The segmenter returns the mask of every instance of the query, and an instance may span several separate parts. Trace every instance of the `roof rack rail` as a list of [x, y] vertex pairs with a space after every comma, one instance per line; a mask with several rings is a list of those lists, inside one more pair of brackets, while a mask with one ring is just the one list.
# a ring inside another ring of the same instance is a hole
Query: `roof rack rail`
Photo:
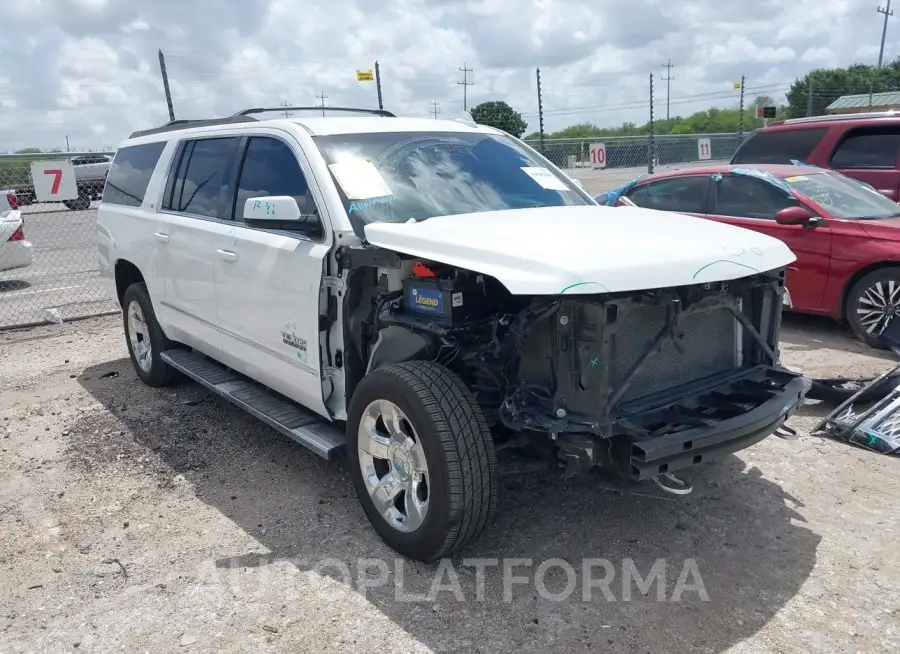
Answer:
[[339, 111], [357, 113], [364, 113], [384, 117], [397, 117], [393, 113], [380, 109], [368, 109], [360, 108], [311, 106], [303, 107], [290, 107], [281, 106], [272, 108], [252, 108], [244, 110], [233, 115], [233, 117], [246, 116], [253, 114], [274, 111], [282, 112], [289, 111]]
[[832, 114], [820, 116], [802, 117], [785, 119], [782, 124], [795, 124], [815, 122], [826, 122], [861, 119], [870, 119], [900, 117], [900, 112], [893, 110], [886, 111], [836, 114]]
[[250, 122], [255, 122], [258, 120], [250, 116], [240, 115], [234, 115], [223, 118], [207, 119], [181, 119], [170, 121], [159, 127], [143, 130], [133, 132], [128, 138], [136, 138], [149, 135], [198, 127], [221, 125]]

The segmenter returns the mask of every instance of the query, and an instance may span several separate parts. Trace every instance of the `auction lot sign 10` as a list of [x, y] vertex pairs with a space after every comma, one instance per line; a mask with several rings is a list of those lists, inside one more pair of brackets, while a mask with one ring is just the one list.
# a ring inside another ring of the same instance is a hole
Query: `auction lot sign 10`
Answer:
[[49, 161], [36, 161], [31, 163], [31, 173], [35, 195], [35, 199], [39, 202], [61, 202], [67, 200], [73, 200], [78, 198], [78, 192], [73, 165], [69, 160], [53, 160]]
[[606, 168], [607, 156], [606, 147], [604, 143], [592, 143], [589, 147], [590, 162], [593, 167], [598, 168]]

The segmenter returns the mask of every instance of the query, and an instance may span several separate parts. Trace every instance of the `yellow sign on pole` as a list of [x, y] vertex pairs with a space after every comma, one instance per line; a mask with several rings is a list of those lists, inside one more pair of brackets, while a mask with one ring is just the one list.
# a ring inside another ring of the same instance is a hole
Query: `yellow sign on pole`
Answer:
[[740, 82], [734, 82], [733, 88], [737, 90], [741, 89], [742, 87], [742, 83]]
[[372, 69], [367, 70], [356, 70], [357, 81], [361, 82], [368, 81], [374, 81], [374, 73]]

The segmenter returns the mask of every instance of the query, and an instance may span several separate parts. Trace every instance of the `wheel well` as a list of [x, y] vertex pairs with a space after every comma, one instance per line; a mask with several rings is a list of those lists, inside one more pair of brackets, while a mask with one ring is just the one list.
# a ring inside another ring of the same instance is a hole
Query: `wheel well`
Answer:
[[128, 287], [135, 283], [144, 282], [144, 278], [138, 268], [133, 264], [126, 260], [119, 260], [115, 266], [115, 277], [117, 296], [121, 306], [124, 294]]
[[882, 261], [865, 267], [854, 273], [844, 286], [841, 298], [841, 302], [839, 308], [838, 317], [841, 321], [846, 319], [846, 304], [848, 297], [850, 291], [857, 282], [865, 276], [877, 270], [889, 268], [900, 268], [900, 262], [888, 261]]

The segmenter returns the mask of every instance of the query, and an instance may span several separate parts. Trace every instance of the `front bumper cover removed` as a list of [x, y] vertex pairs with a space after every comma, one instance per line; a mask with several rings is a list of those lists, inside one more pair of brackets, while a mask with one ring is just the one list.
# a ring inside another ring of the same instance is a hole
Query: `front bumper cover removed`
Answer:
[[[637, 436], [632, 438], [629, 450], [629, 477], [634, 481], [640, 481], [696, 465], [715, 458], [747, 448], [779, 430], [785, 422], [803, 403], [810, 384], [808, 379], [782, 368], [766, 367], [757, 370], [751, 375], [725, 384], [695, 399], [694, 406], [668, 407], [670, 413], [690, 414], [695, 426], [659, 436]], [[751, 401], [756, 407], [724, 419], [696, 417], [703, 413], [699, 408], [710, 404], [710, 398], [716, 403], [721, 414], [723, 408], [733, 407], [732, 414]], [[650, 415], [640, 416], [641, 421], [653, 420]], [[636, 415], [628, 421], [635, 422]]]

